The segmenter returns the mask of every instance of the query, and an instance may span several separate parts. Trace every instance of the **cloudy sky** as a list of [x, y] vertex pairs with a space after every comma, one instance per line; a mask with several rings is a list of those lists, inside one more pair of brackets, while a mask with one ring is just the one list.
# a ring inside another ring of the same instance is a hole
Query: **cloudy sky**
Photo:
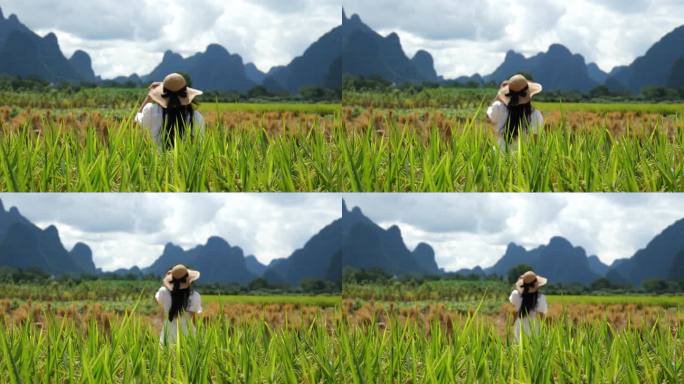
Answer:
[[341, 204], [339, 196], [328, 194], [172, 194], [6, 194], [0, 193], [5, 209], [15, 205], [23, 215], [43, 229], [52, 223], [57, 226], [63, 243], [68, 250], [77, 242], [84, 242], [92, 248], [95, 266], [109, 270], [136, 265], [142, 267], [148, 266], [160, 255], [166, 242], [172, 242], [186, 249], [205, 243], [208, 237], [216, 235], [221, 236], [232, 245], [240, 246], [247, 254], [253, 254], [264, 264], [275, 258], [287, 257], [321, 229], [341, 216]]
[[275, 65], [284, 65], [300, 54], [320, 36], [341, 23], [340, 0], [167, 0], [162, 2], [151, 0], [3, 0], [0, 6], [6, 16], [15, 12], [21, 21], [40, 35], [55, 32], [58, 37], [62, 50], [68, 57], [77, 49], [83, 49], [91, 55], [95, 72], [107, 78], [134, 73], [147, 74], [160, 62], [165, 50], [170, 49], [185, 56], [204, 50], [211, 43], [220, 43], [232, 53], [239, 53], [246, 62], [254, 62], [263, 72]]
[[393, 31], [398, 32], [407, 55], [411, 56], [419, 49], [425, 49], [433, 54], [438, 72], [449, 78], [476, 73], [489, 74], [502, 62], [507, 50], [514, 49], [527, 57], [546, 50], [551, 43], [563, 43], [573, 52], [582, 54], [588, 62], [596, 62], [605, 72], [617, 65], [625, 65], [644, 53], [654, 43], [677, 26], [684, 24], [684, 0], [525, 0], [484, 0], [475, 2], [464, 0], [435, 0], [425, 1], [403, 0], [342, 0], [347, 14], [358, 13], [365, 22], [384, 36]]
[[493, 265], [503, 254], [509, 242], [514, 242], [529, 249], [548, 243], [550, 238], [557, 235], [563, 236], [576, 246], [583, 246], [589, 255], [595, 254], [605, 263], [609, 264], [617, 258], [631, 257], [635, 251], [643, 247], [656, 235], [673, 222], [684, 217], [684, 194], [560, 194], [471, 194], [344, 194], [348, 207], [357, 206], [369, 217], [385, 228], [395, 224], [399, 226], [407, 246], [412, 249], [420, 242], [428, 242], [435, 250], [438, 265], [452, 271], [462, 268], [471, 268], [477, 265], [485, 267]]

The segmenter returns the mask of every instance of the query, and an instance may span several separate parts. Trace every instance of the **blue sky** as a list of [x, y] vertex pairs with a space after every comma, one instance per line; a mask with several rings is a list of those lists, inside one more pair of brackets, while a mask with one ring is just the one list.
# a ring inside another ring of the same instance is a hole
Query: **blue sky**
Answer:
[[63, 52], [69, 57], [76, 49], [83, 49], [91, 55], [96, 73], [108, 78], [134, 73], [147, 74], [160, 62], [165, 50], [170, 49], [186, 56], [205, 49], [209, 43], [220, 43], [232, 53], [239, 53], [246, 62], [254, 62], [263, 72], [275, 65], [284, 65], [301, 53], [321, 35], [341, 23], [340, 0], [191, 0], [167, 0], [163, 2], [148, 0], [3, 0], [0, 6], [6, 16], [15, 12], [21, 21], [41, 35], [52, 31], [57, 35]]
[[42, 228], [52, 224], [56, 225], [63, 243], [69, 250], [77, 242], [84, 242], [92, 248], [96, 266], [109, 270], [136, 265], [143, 267], [152, 263], [161, 254], [165, 244], [170, 241], [187, 249], [206, 242], [209, 236], [221, 236], [231, 244], [239, 246], [248, 254], [253, 254], [264, 264], [275, 258], [287, 257], [326, 225], [340, 217], [341, 205], [339, 196], [328, 194], [280, 194], [276, 193], [202, 194], [153, 194], [100, 193], [84, 194], [73, 193], [37, 194], [22, 194], [0, 193], [0, 197], [6, 210], [15, 205], [23, 215]]
[[589, 255], [594, 254], [607, 264], [618, 258], [630, 257], [667, 226], [684, 217], [684, 194], [658, 194], [626, 193], [622, 194], [580, 193], [575, 194], [561, 193], [528, 194], [522, 193], [485, 193], [413, 194], [344, 194], [348, 207], [359, 206], [365, 214], [385, 228], [395, 224], [400, 227], [406, 244], [412, 249], [420, 242], [428, 242], [435, 250], [438, 264], [448, 270], [492, 265], [502, 256], [508, 243], [512, 241], [529, 249], [548, 242], [551, 237], [558, 235], [564, 236], [576, 246], [583, 246]]
[[547, 50], [549, 45], [557, 42], [568, 46], [571, 51], [582, 54], [588, 62], [596, 62], [605, 72], [617, 65], [625, 65], [644, 53], [654, 43], [664, 35], [684, 23], [684, 0], [533, 0], [484, 0], [475, 2], [464, 0], [436, 0], [424, 1], [402, 0], [342, 0], [347, 14], [358, 13], [365, 22], [384, 35], [393, 31], [397, 32], [407, 53], [412, 56], [418, 49], [426, 49], [433, 54], [438, 72], [451, 78], [475, 73], [490, 74], [503, 60], [507, 50], [513, 49], [528, 56]]

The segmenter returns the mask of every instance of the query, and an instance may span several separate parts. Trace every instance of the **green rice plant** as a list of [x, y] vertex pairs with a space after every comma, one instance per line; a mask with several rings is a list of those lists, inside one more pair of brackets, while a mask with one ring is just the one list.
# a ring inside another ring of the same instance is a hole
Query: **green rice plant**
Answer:
[[469, 123], [445, 133], [434, 127], [425, 132], [418, 132], [410, 126], [387, 122], [381, 132], [370, 127], [348, 131], [340, 139], [348, 182], [343, 186], [343, 190], [362, 191], [422, 191], [430, 192], [477, 191], [545, 192], [556, 191], [678, 191], [684, 189], [683, 140], [684, 125], [680, 116], [674, 135], [657, 125], [646, 134], [613, 134], [609, 129], [597, 126], [580, 133], [561, 127], [546, 130], [538, 135], [522, 135], [506, 150], [500, 148], [490, 128], [486, 125]]
[[169, 346], [160, 345], [159, 330], [130, 311], [107, 330], [94, 321], [84, 325], [67, 318], [60, 319], [44, 314], [43, 323], [37, 326], [29, 320], [23, 324], [5, 323], [0, 328], [0, 371], [4, 382], [17, 383], [42, 382], [105, 383], [208, 383], [212, 382], [271, 383], [307, 383], [338, 382], [342, 379], [339, 369], [341, 356], [335, 335], [322, 323], [315, 321], [308, 326], [296, 327], [287, 326], [272, 328], [265, 321], [233, 322], [223, 318], [197, 322], [197, 332], [181, 336], [176, 344]]
[[577, 325], [565, 319], [542, 321], [539, 338], [532, 334], [523, 334], [519, 343], [512, 336], [512, 321], [510, 317], [502, 324], [483, 321], [476, 313], [457, 326], [445, 327], [436, 321], [425, 323], [409, 320], [402, 323], [393, 317], [388, 323], [379, 324], [373, 321], [364, 325], [346, 325], [341, 328], [340, 342], [343, 355], [341, 371], [345, 382], [450, 383], [458, 382], [579, 383], [627, 382], [632, 383], [677, 383], [684, 381], [684, 339], [680, 330], [681, 326], [673, 328], [667, 324], [656, 322], [646, 329], [632, 328], [615, 329], [605, 322]]
[[466, 117], [450, 117], [446, 114], [408, 113], [408, 123], [399, 112], [385, 111], [367, 121], [355, 121], [352, 113], [330, 104], [206, 104], [200, 107], [213, 119], [204, 136], [180, 140], [172, 150], [160, 150], [147, 132], [133, 123], [130, 110], [103, 108], [103, 113], [84, 112], [56, 118], [60, 113], [47, 110], [23, 114], [17, 123], [12, 111], [0, 111], [5, 115], [0, 122], [0, 190], [21, 192], [74, 191], [164, 191], [179, 192], [230, 191], [424, 191], [428, 192], [489, 191], [679, 191], [684, 188], [682, 137], [684, 130], [684, 115], [645, 116], [635, 128], [629, 120], [602, 120], [601, 115], [592, 115], [592, 123], [585, 123], [582, 117], [565, 115], [565, 104], [541, 134], [521, 136], [508, 150], [501, 150], [490, 126], [483, 122], [482, 99], [462, 111], [469, 111]]
[[320, 307], [332, 307], [339, 306], [341, 302], [340, 296], [326, 295], [315, 295], [311, 296], [301, 295], [221, 295], [204, 295], [203, 300], [207, 302], [217, 302], [223, 304], [237, 303], [238, 304], [290, 304], [313, 305]]

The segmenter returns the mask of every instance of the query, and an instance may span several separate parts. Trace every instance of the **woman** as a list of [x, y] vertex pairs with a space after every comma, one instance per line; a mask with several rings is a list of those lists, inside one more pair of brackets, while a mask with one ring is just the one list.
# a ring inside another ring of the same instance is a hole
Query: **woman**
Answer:
[[162, 83], [153, 83], [149, 88], [149, 92], [134, 120], [143, 127], [149, 130], [159, 145], [165, 148], [173, 147], [176, 138], [181, 139], [189, 131], [192, 136], [196, 130], [203, 131], [205, 122], [202, 115], [194, 109], [193, 100], [203, 92], [189, 87], [185, 79], [181, 74], [173, 73], [165, 77]]
[[517, 138], [521, 131], [528, 131], [532, 133], [537, 133], [540, 127], [544, 125], [543, 117], [540, 111], [533, 108], [531, 104], [532, 96], [542, 91], [542, 85], [529, 81], [522, 75], [518, 74], [503, 82], [494, 101], [487, 110], [487, 115], [490, 121], [495, 125], [499, 138], [499, 144], [503, 148]]
[[547, 279], [541, 276], [536, 275], [533, 271], [528, 271], [519, 277], [509, 298], [509, 301], [516, 307], [517, 313], [514, 329], [516, 341], [520, 339], [521, 326], [524, 333], [528, 335], [532, 329], [536, 335], [539, 329], [537, 314], [547, 315], [548, 305], [544, 295], [539, 292], [540, 288], [547, 283]]
[[194, 333], [194, 323], [196, 314], [201, 313], [202, 309], [200, 294], [191, 288], [191, 284], [200, 277], [200, 272], [189, 269], [183, 265], [179, 264], [168, 271], [163, 279], [163, 286], [159, 289], [155, 295], [155, 299], [159, 303], [163, 310], [163, 325], [160, 337], [160, 341], [162, 344], [175, 342], [177, 338], [177, 333], [179, 329], [185, 335], [190, 328]]

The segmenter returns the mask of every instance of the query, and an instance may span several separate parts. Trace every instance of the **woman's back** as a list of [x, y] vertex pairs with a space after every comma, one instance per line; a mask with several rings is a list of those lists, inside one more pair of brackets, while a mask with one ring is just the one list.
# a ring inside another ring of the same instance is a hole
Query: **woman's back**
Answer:
[[[202, 312], [201, 297], [197, 291], [192, 290], [188, 299], [188, 303], [186, 309], [170, 321], [168, 315], [172, 305], [172, 300], [171, 291], [163, 285], [155, 294], [156, 301], [162, 306], [165, 318], [160, 338], [161, 342], [176, 342], [178, 328], [184, 333], [191, 329], [194, 331], [194, 326], [187, 323], [191, 313], [196, 314]], [[180, 318], [180, 322], [176, 321]]]
[[[505, 136], [505, 128], [509, 113], [508, 108], [503, 102], [496, 100], [491, 104], [487, 110], [487, 115], [490, 120], [495, 126], [498, 134], [501, 136]], [[543, 127], [544, 121], [543, 116], [539, 110], [533, 108], [527, 133], [538, 133], [540, 127]]]
[[[160, 145], [163, 143], [163, 139], [164, 113], [164, 109], [156, 103], [151, 102], [146, 104], [140, 112], [138, 112], [134, 120], [144, 128], [150, 131], [156, 142]], [[204, 132], [205, 126], [205, 122], [203, 116], [197, 111], [193, 109], [193, 118], [190, 120], [190, 116], [186, 116], [186, 121], [192, 120], [192, 131], [190, 135]]]
[[[548, 310], [548, 304], [545, 297], [542, 293], [538, 293], [536, 305], [533, 309], [523, 315], [523, 317], [517, 316], [514, 326], [514, 329], [516, 340], [519, 339], [521, 328], [523, 329], [524, 333], [529, 334], [532, 329], [536, 334], [538, 330], [537, 313], [547, 314]], [[515, 306], [517, 315], [521, 312], [520, 309], [523, 303], [523, 295], [517, 290], [513, 290], [508, 300]]]

